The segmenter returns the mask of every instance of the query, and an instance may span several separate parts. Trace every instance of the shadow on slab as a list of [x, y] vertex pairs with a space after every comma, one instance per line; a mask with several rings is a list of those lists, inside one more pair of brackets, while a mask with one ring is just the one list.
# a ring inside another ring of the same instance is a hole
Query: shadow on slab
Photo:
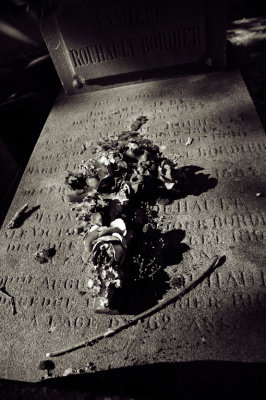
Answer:
[[[151, 214], [147, 217], [144, 212], [140, 219], [141, 223], [136, 228], [136, 238], [131, 245], [128, 252], [128, 257], [124, 263], [125, 267], [125, 278], [123, 288], [117, 290], [110, 302], [110, 310], [116, 310], [122, 314], [137, 314], [141, 313], [157, 304], [171, 287], [169, 283], [169, 276], [165, 271], [165, 267], [174, 266], [178, 268], [178, 264], [182, 261], [184, 253], [191, 248], [185, 243], [182, 243], [185, 237], [185, 231], [180, 229], [174, 229], [165, 233], [155, 224], [146, 224], [149, 219], [157, 220], [159, 216], [157, 211], [153, 210]], [[191, 165], [181, 168], [178, 172], [179, 179], [178, 190], [155, 190], [151, 192], [148, 201], [150, 205], [163, 204], [170, 204], [179, 199], [184, 198], [189, 195], [193, 195], [197, 196], [215, 187], [218, 181], [209, 175], [202, 172], [204, 169], [198, 166]]]
[[89, 373], [85, 374], [73, 375], [63, 378], [55, 378], [38, 384], [39, 387], [54, 388], [63, 387], [66, 391], [70, 389], [79, 391], [79, 393], [88, 393], [112, 396], [116, 395], [125, 396], [130, 396], [136, 399], [152, 399], [156, 398], [165, 399], [179, 398], [176, 396], [182, 396], [186, 398], [190, 395], [206, 395], [210, 394], [216, 398], [220, 398], [223, 396], [237, 396], [241, 394], [249, 394], [253, 398], [260, 393], [262, 394], [266, 387], [265, 374], [265, 363], [247, 363], [220, 361], [193, 361], [195, 362], [165, 363], [159, 363], [147, 365], [135, 366], [99, 372]]
[[[122, 314], [139, 314], [152, 307], [157, 303], [170, 288], [169, 281], [169, 275], [163, 270], [168, 266], [179, 264], [183, 258], [183, 253], [189, 250], [189, 245], [180, 242], [185, 238], [185, 231], [177, 229], [164, 233], [159, 230], [153, 230], [150, 232], [142, 234], [142, 237], [138, 237], [138, 242], [145, 244], [134, 248], [139, 254], [141, 258], [145, 260], [145, 264], [142, 271], [139, 270], [139, 266], [136, 266], [130, 257], [127, 263], [127, 270], [126, 275], [128, 279], [124, 286], [113, 299], [112, 308], [116, 309]], [[146, 265], [147, 260], [156, 260], [150, 265]]]
[[218, 182], [216, 178], [210, 177], [210, 174], [206, 174], [202, 172], [204, 168], [192, 165], [188, 166], [186, 166], [180, 169], [182, 169], [186, 175], [188, 180], [189, 180], [189, 184], [187, 187], [187, 195], [193, 195], [197, 196], [209, 190], [214, 188], [217, 184]]
[[57, 400], [61, 399], [68, 400], [126, 400], [171, 399], [186, 399], [193, 395], [196, 400], [201, 397], [215, 399], [238, 399], [242, 396], [252, 399], [259, 398], [264, 398], [266, 387], [265, 375], [266, 367], [265, 363], [218, 361], [200, 361], [173, 363], [160, 363], [130, 367], [91, 373], [71, 375], [66, 377], [48, 379], [38, 383], [23, 382], [0, 379], [0, 394], [2, 399], [15, 400], [38, 400], [42, 399]]

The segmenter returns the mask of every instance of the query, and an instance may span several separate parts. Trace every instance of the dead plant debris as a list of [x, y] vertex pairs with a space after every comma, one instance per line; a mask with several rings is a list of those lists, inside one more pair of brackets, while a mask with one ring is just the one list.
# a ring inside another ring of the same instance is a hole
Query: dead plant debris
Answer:
[[53, 247], [47, 249], [43, 249], [36, 253], [35, 254], [35, 260], [39, 261], [42, 265], [42, 263], [47, 263], [49, 258], [51, 258], [56, 254], [56, 250], [54, 245]]
[[21, 220], [24, 218], [26, 210], [28, 209], [28, 205], [27, 203], [23, 205], [15, 214], [7, 225], [7, 228], [14, 229], [21, 225], [20, 224]]

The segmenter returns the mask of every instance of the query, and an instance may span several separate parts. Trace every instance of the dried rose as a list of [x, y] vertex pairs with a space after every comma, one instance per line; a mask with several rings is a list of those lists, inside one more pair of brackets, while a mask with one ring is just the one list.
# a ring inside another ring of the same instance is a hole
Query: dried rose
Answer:
[[87, 261], [91, 261], [92, 272], [95, 277], [88, 280], [88, 287], [90, 290], [92, 295], [97, 297], [98, 301], [97, 311], [107, 309], [115, 290], [122, 286], [123, 270], [120, 268], [125, 258], [126, 247], [125, 238], [127, 231], [124, 221], [120, 218], [118, 218], [111, 223], [110, 227], [94, 226], [86, 238], [84, 239], [85, 251], [87, 255]]
[[92, 227], [90, 232], [84, 240], [85, 250], [92, 255], [91, 256], [94, 265], [118, 263], [116, 264], [121, 265], [124, 259], [125, 255], [126, 244], [124, 238], [127, 232], [126, 227], [124, 222], [120, 217], [111, 223], [109, 227], [96, 225]]
[[144, 152], [138, 161], [136, 168], [134, 169], [130, 180], [131, 186], [136, 194], [140, 189], [146, 189], [144, 190], [149, 191], [156, 178], [157, 180], [158, 170], [157, 163], [146, 150]]
[[118, 153], [112, 152], [106, 156], [104, 152], [99, 159], [95, 164], [95, 171], [96, 169], [98, 179], [97, 190], [100, 193], [111, 193], [118, 190], [118, 183], [121, 179], [128, 167], [127, 163], [122, 159], [122, 155]]

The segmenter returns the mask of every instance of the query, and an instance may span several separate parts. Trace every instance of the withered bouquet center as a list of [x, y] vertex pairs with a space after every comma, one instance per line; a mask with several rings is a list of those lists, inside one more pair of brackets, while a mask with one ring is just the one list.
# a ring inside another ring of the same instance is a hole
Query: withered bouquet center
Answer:
[[75, 231], [83, 236], [83, 252], [82, 257], [87, 266], [88, 278], [88, 290], [97, 300], [97, 311], [105, 312], [114, 309], [116, 296], [124, 285], [131, 279], [135, 280], [152, 276], [160, 266], [160, 248], [164, 245], [161, 240], [156, 241], [153, 233], [158, 231], [159, 219], [152, 207], [158, 199], [176, 196], [186, 184], [186, 177], [182, 169], [178, 167], [176, 163], [164, 157], [159, 147], [138, 131], [147, 120], [146, 116], [140, 116], [132, 125], [130, 131], [124, 131], [115, 138], [98, 143], [93, 150], [93, 158], [82, 162], [78, 172], [68, 172], [65, 182], [72, 189], [68, 197], [79, 224]]

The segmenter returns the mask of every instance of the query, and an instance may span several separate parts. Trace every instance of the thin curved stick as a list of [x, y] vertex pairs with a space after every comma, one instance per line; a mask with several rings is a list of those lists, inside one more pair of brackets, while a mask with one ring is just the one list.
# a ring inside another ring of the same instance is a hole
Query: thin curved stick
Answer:
[[191, 282], [188, 286], [183, 288], [180, 292], [170, 298], [163, 301], [149, 309], [140, 314], [113, 330], [109, 330], [94, 337], [90, 339], [87, 339], [72, 346], [64, 348], [61, 350], [49, 353], [46, 354], [46, 357], [54, 357], [62, 355], [74, 351], [83, 347], [92, 346], [97, 343], [104, 338], [111, 337], [124, 330], [131, 326], [135, 325], [140, 321], [152, 315], [161, 310], [172, 303], [180, 299], [185, 295], [192, 290], [197, 286], [219, 266], [225, 261], [225, 256], [221, 257], [215, 255], [211, 260], [206, 269], [198, 278]]

